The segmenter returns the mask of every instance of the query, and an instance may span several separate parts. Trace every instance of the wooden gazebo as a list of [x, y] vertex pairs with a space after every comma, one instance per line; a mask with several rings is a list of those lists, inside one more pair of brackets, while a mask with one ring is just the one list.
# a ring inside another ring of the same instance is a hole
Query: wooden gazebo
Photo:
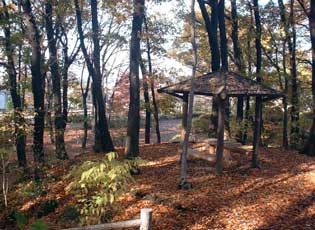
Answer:
[[[234, 72], [226, 71], [219, 71], [206, 74], [195, 78], [194, 83], [194, 94], [196, 95], [211, 96], [217, 99], [218, 103], [218, 129], [217, 138], [216, 163], [217, 171], [222, 171], [222, 167], [224, 144], [224, 101], [230, 97], [256, 97], [256, 105], [259, 112], [255, 114], [255, 126], [253, 148], [252, 160], [258, 162], [258, 155], [260, 135], [261, 117], [261, 102], [276, 99], [281, 97], [284, 95], [275, 90], [258, 82]], [[161, 88], [157, 91], [160, 93], [165, 93], [174, 96], [183, 100], [183, 126], [186, 126], [187, 122], [188, 101], [188, 97], [191, 87], [191, 80], [186, 80], [178, 83]]]

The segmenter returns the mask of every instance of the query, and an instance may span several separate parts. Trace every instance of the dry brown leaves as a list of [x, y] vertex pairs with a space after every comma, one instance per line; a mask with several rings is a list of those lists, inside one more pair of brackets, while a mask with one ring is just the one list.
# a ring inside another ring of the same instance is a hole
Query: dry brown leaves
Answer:
[[[315, 159], [289, 151], [283, 151], [279, 149], [261, 149], [261, 169], [249, 169], [250, 157], [238, 154], [232, 154], [235, 163], [226, 168], [223, 176], [216, 176], [210, 168], [214, 166], [202, 160], [189, 160], [189, 179], [193, 184], [193, 190], [178, 190], [177, 185], [179, 177], [179, 169], [178, 144], [165, 144], [158, 145], [146, 145], [141, 148], [141, 157], [148, 162], [141, 169], [141, 174], [136, 176], [136, 183], [131, 186], [130, 192], [120, 202], [121, 210], [116, 212], [113, 221], [125, 220], [137, 218], [141, 208], [149, 207], [153, 209], [153, 229], [190, 229], [194, 230], [203, 229], [315, 229]], [[66, 173], [70, 166], [95, 156], [88, 154], [76, 158], [62, 167], [57, 165], [49, 169], [49, 173], [53, 174], [60, 179], [47, 187], [47, 196], [41, 198], [41, 202], [52, 198], [59, 200], [59, 205], [55, 212], [50, 214], [43, 219], [56, 228], [76, 226], [79, 223], [63, 223], [58, 216], [63, 212], [65, 208], [74, 204], [75, 199], [64, 192], [64, 188], [68, 182], [62, 179], [61, 175]], [[36, 208], [37, 199], [30, 206], [26, 211], [30, 215]], [[18, 205], [20, 209], [32, 201], [22, 201], [25, 203]], [[118, 151], [122, 155], [123, 149]]]

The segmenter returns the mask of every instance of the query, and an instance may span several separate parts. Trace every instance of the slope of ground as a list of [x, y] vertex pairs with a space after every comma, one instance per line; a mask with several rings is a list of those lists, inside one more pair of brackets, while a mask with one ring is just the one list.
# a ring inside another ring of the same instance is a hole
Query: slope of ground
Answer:
[[[261, 169], [250, 169], [250, 156], [238, 154], [232, 154], [233, 164], [225, 168], [224, 176], [215, 176], [212, 164], [201, 160], [189, 160], [189, 179], [193, 184], [193, 190], [177, 190], [180, 168], [178, 151], [179, 145], [172, 143], [161, 143], [163, 144], [142, 145], [140, 155], [147, 162], [141, 168], [141, 174], [136, 176], [136, 183], [131, 185], [130, 192], [119, 203], [121, 209], [113, 214], [113, 221], [125, 220], [137, 218], [141, 208], [149, 207], [153, 209], [153, 229], [196, 229], [315, 229], [315, 158], [311, 158], [292, 151], [283, 151], [279, 149], [261, 149]], [[80, 148], [80, 135], [78, 131], [72, 129], [67, 132], [67, 147], [72, 159], [62, 163], [53, 159], [53, 149], [46, 136], [46, 150], [47, 162], [45, 174], [45, 183], [39, 191], [31, 187], [30, 182], [24, 182], [13, 187], [9, 195], [9, 204], [11, 208], [0, 213], [0, 228], [7, 225], [9, 215], [14, 209], [25, 213], [30, 222], [34, 221], [47, 202], [55, 199], [59, 205], [51, 212], [43, 218], [49, 225], [51, 229], [60, 229], [64, 227], [79, 226], [79, 220], [65, 220], [63, 216], [66, 209], [75, 205], [75, 198], [65, 193], [64, 189], [69, 182], [62, 176], [67, 174], [71, 167], [85, 160], [102, 156], [93, 154], [92, 147], [92, 137], [86, 150]], [[169, 136], [175, 135], [178, 129], [172, 124], [170, 128], [175, 128]], [[123, 149], [119, 148], [118, 153], [123, 157]]]
[[132, 188], [137, 191], [141, 191], [142, 197], [129, 196], [126, 201], [121, 201], [126, 209], [115, 219], [129, 219], [138, 214], [141, 207], [149, 207], [154, 209], [154, 229], [315, 229], [315, 159], [303, 156], [293, 152], [284, 152], [278, 149], [268, 150], [263, 150], [261, 154], [262, 169], [258, 170], [247, 168], [250, 163], [248, 157], [237, 157], [238, 164], [227, 168], [223, 176], [216, 176], [206, 162], [194, 160], [189, 162], [189, 179], [193, 184], [193, 190], [178, 190], [176, 186], [178, 181], [179, 171], [178, 157], [176, 153], [177, 145], [170, 144], [142, 147], [142, 157], [148, 161], [147, 166], [142, 167], [142, 174], [137, 177], [137, 185]]

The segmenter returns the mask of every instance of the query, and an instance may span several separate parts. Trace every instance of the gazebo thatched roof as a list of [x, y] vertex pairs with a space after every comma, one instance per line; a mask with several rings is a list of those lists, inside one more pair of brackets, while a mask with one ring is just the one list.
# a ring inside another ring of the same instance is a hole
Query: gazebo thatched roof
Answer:
[[[195, 78], [195, 89], [194, 94], [196, 95], [215, 96], [220, 89], [225, 86], [225, 92], [228, 97], [251, 96], [261, 96], [265, 100], [278, 98], [284, 95], [270, 87], [264, 85], [247, 77], [242, 76], [234, 72], [226, 71], [227, 72], [219, 71], [206, 74]], [[189, 93], [191, 80], [186, 80], [175, 84], [161, 88], [157, 91], [180, 97], [185, 93]]]

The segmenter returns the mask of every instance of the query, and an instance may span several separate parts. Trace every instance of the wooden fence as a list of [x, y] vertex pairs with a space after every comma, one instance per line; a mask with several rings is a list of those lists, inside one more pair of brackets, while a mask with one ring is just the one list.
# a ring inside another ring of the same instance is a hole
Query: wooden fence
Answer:
[[64, 229], [62, 230], [105, 230], [120, 229], [134, 227], [140, 227], [140, 230], [151, 230], [152, 218], [152, 209], [145, 208], [140, 210], [140, 219], [131, 220], [118, 222], [112, 223], [100, 224], [98, 225], [84, 226], [72, 228]]

